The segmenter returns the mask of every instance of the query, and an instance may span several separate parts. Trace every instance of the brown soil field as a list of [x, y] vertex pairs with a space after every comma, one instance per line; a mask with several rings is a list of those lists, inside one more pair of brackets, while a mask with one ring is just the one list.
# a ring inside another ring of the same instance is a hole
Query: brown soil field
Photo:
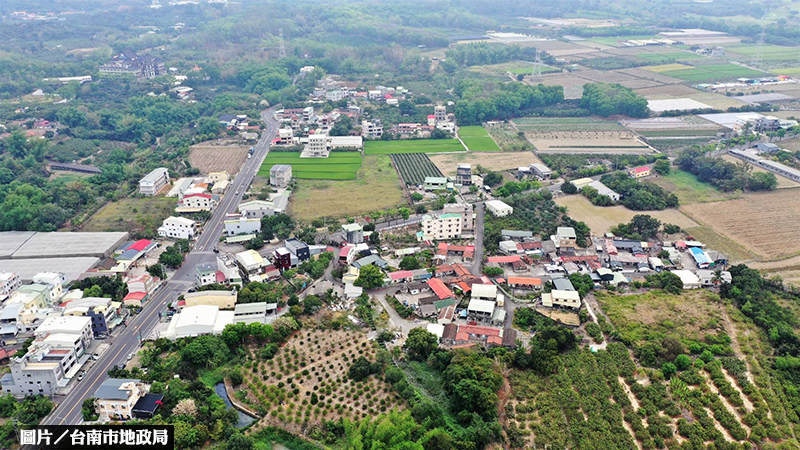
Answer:
[[586, 153], [609, 154], [646, 154], [654, 151], [643, 142], [633, 133], [626, 131], [577, 131], [557, 132], [547, 132], [525, 133], [526, 136], [539, 152], [550, 153]]
[[620, 83], [640, 79], [640, 77], [636, 77], [619, 71], [604, 71], [592, 69], [583, 69], [576, 72], [577, 75], [591, 81]]
[[232, 175], [237, 174], [247, 157], [249, 146], [235, 145], [215, 145], [212, 143], [204, 143], [192, 146], [189, 157], [189, 161], [192, 166], [198, 168], [204, 174], [211, 172], [225, 171]]
[[763, 259], [777, 259], [790, 257], [800, 253], [800, 242], [797, 238], [797, 225], [800, 221], [800, 195], [794, 189], [781, 189], [776, 191], [763, 193], [747, 193], [740, 199], [711, 203], [700, 203], [682, 206], [686, 214], [724, 236], [740, 244]]
[[[590, 81], [580, 77], [579, 77], [571, 73], [569, 74], [544, 75], [541, 83], [548, 86], [563, 86], [566, 99], [577, 99], [582, 97], [583, 85]], [[527, 82], [531, 84], [537, 84], [540, 82], [531, 82], [529, 79]]]
[[582, 195], [571, 195], [556, 198], [556, 203], [567, 208], [569, 216], [578, 221], [583, 221], [589, 226], [593, 233], [599, 235], [608, 231], [612, 227], [622, 223], [627, 223], [635, 214], [647, 214], [660, 220], [664, 223], [671, 223], [679, 226], [684, 229], [698, 226], [697, 222], [688, 217], [678, 210], [674, 209], [669, 209], [661, 211], [649, 211], [643, 212], [630, 210], [621, 205], [609, 207], [599, 207], [594, 205]]
[[677, 84], [685, 82], [680, 79], [668, 76], [640, 68], [630, 68], [628, 69], [621, 69], [616, 72], [622, 73], [644, 79], [652, 80], [660, 83], [669, 84]]
[[542, 163], [540, 159], [532, 152], [478, 153], [467, 152], [458, 154], [444, 154], [436, 155], [430, 154], [429, 157], [440, 170], [446, 175], [455, 175], [458, 163], [468, 163], [474, 166], [480, 165], [489, 170], [496, 171], [501, 171], [515, 169], [519, 167], [536, 163]]
[[[796, 152], [800, 150], [800, 138], [794, 138], [790, 139], [786, 139], [775, 143], [782, 148]], [[800, 112], [798, 112], [796, 116], [800, 116]]]
[[403, 409], [404, 404], [388, 383], [378, 376], [373, 375], [359, 382], [352, 381], [347, 375], [350, 363], [362, 356], [374, 362], [377, 346], [362, 333], [354, 331], [303, 329], [290, 339], [272, 359], [263, 359], [260, 355], [261, 348], [249, 348], [251, 366], [243, 368], [244, 382], [238, 389], [246, 392], [248, 405], [254, 409], [269, 412], [249, 431], [256, 432], [266, 426], [278, 426], [294, 433], [300, 433], [304, 427], [303, 422], [307, 419], [310, 423], [346, 418], [355, 421], [393, 410]]

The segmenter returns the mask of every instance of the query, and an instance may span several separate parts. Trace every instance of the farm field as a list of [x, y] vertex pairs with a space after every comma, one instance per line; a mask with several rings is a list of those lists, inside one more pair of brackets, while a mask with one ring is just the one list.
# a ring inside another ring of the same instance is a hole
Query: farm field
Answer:
[[622, 223], [627, 223], [635, 214], [647, 214], [658, 219], [663, 223], [669, 223], [677, 225], [684, 229], [698, 226], [697, 222], [688, 217], [678, 210], [674, 209], [668, 209], [661, 211], [632, 211], [620, 205], [608, 207], [599, 207], [594, 205], [582, 195], [571, 195], [569, 196], [562, 196], [555, 199], [556, 203], [567, 208], [569, 216], [576, 220], [585, 222], [590, 228], [594, 234], [600, 235], [606, 233], [612, 227]]
[[269, 170], [273, 165], [288, 164], [292, 166], [292, 173], [295, 178], [302, 179], [347, 180], [354, 180], [362, 162], [362, 158], [359, 152], [331, 152], [329, 158], [300, 158], [300, 152], [270, 152], [258, 172], [259, 176], [269, 177]]
[[155, 197], [148, 197], [144, 198], [127, 198], [105, 204], [80, 230], [86, 232], [129, 231], [142, 231], [154, 233], [164, 219], [170, 216], [175, 207], [177, 202], [175, 198]]
[[[493, 75], [504, 76], [510, 73], [514, 75], [531, 75], [533, 70], [533, 63], [524, 61], [513, 61], [505, 63], [473, 66], [468, 69], [471, 71], [489, 75]], [[541, 71], [543, 74], [561, 72], [561, 69], [543, 65]]]
[[425, 153], [448, 152], [462, 152], [466, 150], [457, 139], [418, 139], [414, 140], [376, 141], [366, 141], [364, 144], [364, 155], [384, 155], [404, 153]]
[[743, 194], [742, 198], [720, 202], [685, 205], [681, 208], [686, 214], [720, 234], [736, 242], [762, 259], [767, 260], [786, 258], [800, 253], [800, 241], [796, 239], [797, 225], [800, 221], [800, 196], [795, 189], [781, 189], [773, 192]]
[[674, 168], [670, 174], [657, 177], [650, 181], [677, 195], [681, 206], [696, 203], [700, 203], [715, 202], [734, 199], [741, 198], [741, 193], [726, 193], [718, 190], [709, 184], [699, 181], [693, 174]]
[[[778, 144], [781, 148], [795, 152], [800, 151], [800, 138], [793, 138], [780, 141]], [[800, 116], [800, 113], [797, 114]]]
[[403, 409], [404, 404], [388, 383], [378, 376], [371, 376], [358, 383], [348, 377], [349, 365], [361, 356], [374, 363], [377, 347], [360, 332], [351, 331], [304, 329], [289, 340], [271, 359], [263, 358], [258, 347], [247, 348], [251, 366], [242, 370], [243, 382], [237, 390], [246, 393], [246, 402], [251, 407], [264, 413], [264, 417], [249, 431], [255, 432], [267, 426], [277, 426], [300, 435], [306, 421], [312, 423], [343, 418], [356, 421], [368, 417], [373, 417], [384, 412]]
[[729, 63], [712, 64], [695, 66], [689, 66], [678, 63], [674, 64], [646, 67], [644, 69], [656, 72], [660, 74], [681, 79], [690, 82], [704, 82], [728, 80], [744, 77], [759, 77], [767, 75], [767, 73]]
[[469, 150], [475, 152], [498, 152], [502, 150], [495, 142], [484, 127], [480, 126], [465, 126], [463, 127], [459, 127], [458, 132], [459, 137]]
[[204, 174], [221, 171], [228, 172], [232, 176], [238, 172], [246, 159], [249, 147], [237, 145], [212, 145], [208, 143], [192, 145], [189, 157], [189, 161], [192, 166], [197, 168]]
[[[782, 176], [775, 174], [778, 182], [778, 189], [795, 188], [800, 187], [800, 183], [794, 181]], [[721, 159], [734, 163], [742, 164], [742, 160], [735, 157], [731, 155], [725, 155]], [[750, 164], [753, 172], [758, 173], [773, 173], [756, 165]]]
[[422, 185], [426, 177], [441, 177], [442, 174], [435, 164], [430, 160], [427, 154], [421, 153], [415, 154], [401, 154], [391, 155], [392, 160], [396, 167], [403, 182], [409, 185]]
[[[761, 56], [763, 61], [793, 61], [800, 60], [800, 49], [796, 47], [792, 47], [775, 45], [763, 45], [761, 51]], [[726, 46], [724, 50], [744, 56], [748, 60], [759, 51], [759, 46], [743, 44], [739, 45]]]
[[540, 153], [584, 153], [607, 154], [645, 154], [653, 152], [651, 148], [639, 139], [637, 135], [629, 131], [602, 131], [598, 132], [564, 131], [548, 132], [525, 133], [525, 135]]
[[340, 217], [363, 214], [373, 211], [395, 207], [404, 202], [403, 192], [397, 173], [394, 169], [389, 156], [365, 157], [355, 179], [341, 181], [315, 180], [299, 180], [290, 202], [290, 213], [298, 219], [308, 221], [322, 217]]
[[800, 76], [800, 67], [790, 67], [792, 68], [787, 68], [771, 69], [771, 71], [778, 74], [792, 76], [792, 77], [796, 77]]
[[700, 226], [684, 229], [686, 234], [706, 244], [709, 248], [720, 251], [728, 256], [730, 262], [747, 262], [749, 266], [756, 257], [754, 253], [750, 251], [731, 239], [720, 234], [708, 226]]
[[70, 171], [56, 170], [50, 170], [50, 180], [56, 180], [61, 183], [68, 183], [81, 180], [93, 176], [93, 174], [83, 173]]
[[520, 136], [518, 131], [513, 125], [506, 123], [498, 123], [498, 124], [487, 126], [487, 131], [500, 148], [505, 152], [532, 151], [534, 147], [522, 136]]
[[665, 62], [673, 60], [677, 61], [697, 59], [704, 58], [704, 56], [691, 52], [665, 52], [663, 53], [655, 53], [637, 54], [636, 57], [655, 64], [661, 64]]
[[521, 166], [525, 166], [536, 163], [541, 163], [541, 160], [533, 153], [529, 151], [522, 152], [505, 152], [491, 155], [475, 153], [451, 154], [434, 155], [429, 157], [443, 174], [450, 176], [456, 175], [458, 163], [471, 163], [474, 169], [479, 164], [487, 170], [498, 171], [502, 171], [516, 169]]
[[581, 131], [611, 131], [624, 130], [624, 128], [615, 121], [591, 117], [573, 118], [524, 117], [513, 119], [513, 123], [519, 131], [530, 132]]

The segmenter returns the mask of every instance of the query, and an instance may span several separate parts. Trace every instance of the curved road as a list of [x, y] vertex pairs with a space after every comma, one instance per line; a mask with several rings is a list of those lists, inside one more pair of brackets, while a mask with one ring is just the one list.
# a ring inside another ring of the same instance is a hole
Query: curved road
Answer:
[[117, 364], [126, 363], [127, 355], [139, 349], [141, 337], [147, 336], [160, 320], [159, 313], [165, 309], [167, 304], [195, 283], [195, 265], [206, 262], [214, 262], [216, 258], [213, 249], [224, 229], [224, 218], [227, 213], [234, 212], [269, 151], [269, 144], [276, 135], [279, 125], [273, 118], [274, 107], [260, 114], [266, 126], [251, 158], [247, 159], [208, 221], [193, 246], [184, 263], [173, 275], [147, 302], [140, 313], [128, 320], [128, 324], [117, 336], [113, 337], [113, 343], [105, 353], [92, 366], [81, 381], [75, 380], [71, 383], [77, 383], [65, 397], [55, 397], [56, 408], [42, 421], [41, 425], [79, 424], [82, 420], [81, 407], [84, 400], [92, 395], [107, 377], [107, 372]]

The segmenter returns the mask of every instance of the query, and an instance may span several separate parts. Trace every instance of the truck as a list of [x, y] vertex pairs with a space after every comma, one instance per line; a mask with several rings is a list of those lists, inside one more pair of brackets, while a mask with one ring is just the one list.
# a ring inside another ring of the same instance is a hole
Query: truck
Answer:
[[248, 152], [249, 155], [252, 155], [254, 152], [254, 147], [251, 147]]

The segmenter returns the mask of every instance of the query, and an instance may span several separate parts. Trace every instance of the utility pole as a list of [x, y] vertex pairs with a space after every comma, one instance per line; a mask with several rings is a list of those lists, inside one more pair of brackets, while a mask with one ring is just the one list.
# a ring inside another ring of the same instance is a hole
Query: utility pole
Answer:
[[286, 51], [285, 47], [284, 40], [283, 28], [279, 28], [279, 54], [280, 58], [285, 58], [286, 56]]
[[537, 47], [535, 55], [535, 59], [531, 77], [533, 82], [541, 82], [542, 80], [541, 66], [542, 64], [538, 48]]

